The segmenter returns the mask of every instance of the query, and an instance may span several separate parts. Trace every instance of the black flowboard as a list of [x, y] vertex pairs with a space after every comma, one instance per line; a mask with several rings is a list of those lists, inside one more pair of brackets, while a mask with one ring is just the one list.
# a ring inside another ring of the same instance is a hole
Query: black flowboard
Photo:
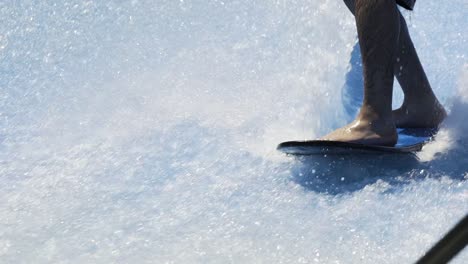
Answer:
[[337, 141], [319, 140], [293, 141], [284, 142], [278, 145], [277, 150], [287, 154], [296, 155], [326, 155], [371, 154], [383, 154], [388, 153], [399, 154], [410, 154], [420, 151], [425, 144], [430, 141], [437, 131], [436, 129], [414, 129], [398, 129], [398, 143], [393, 147], [341, 142]]

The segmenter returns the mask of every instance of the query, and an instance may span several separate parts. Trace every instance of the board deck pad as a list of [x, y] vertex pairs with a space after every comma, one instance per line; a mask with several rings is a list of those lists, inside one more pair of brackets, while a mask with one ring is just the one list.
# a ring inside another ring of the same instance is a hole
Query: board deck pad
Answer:
[[319, 140], [293, 141], [289, 141], [278, 144], [277, 150], [290, 155], [335, 155], [358, 154], [365, 154], [406, 153], [414, 153], [420, 151], [425, 144], [430, 141], [437, 131], [436, 129], [424, 129], [415, 128], [413, 129], [397, 129], [398, 135], [398, 142], [394, 147], [370, 145], [335, 141]]

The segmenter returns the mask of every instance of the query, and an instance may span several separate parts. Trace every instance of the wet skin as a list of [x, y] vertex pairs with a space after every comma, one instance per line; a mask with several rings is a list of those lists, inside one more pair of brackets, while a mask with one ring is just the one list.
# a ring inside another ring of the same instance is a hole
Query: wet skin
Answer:
[[[363, 104], [356, 119], [349, 124], [327, 135], [321, 139], [368, 144], [392, 146], [396, 144], [397, 138], [396, 127], [436, 127], [442, 122], [447, 114], [435, 96], [428, 81], [409, 35], [405, 20], [400, 13], [394, 0], [345, 0], [346, 5], [355, 16], [362, 57], [364, 81], [364, 97]], [[398, 79], [405, 96], [403, 104], [399, 109], [392, 111], [392, 93], [394, 76]]]

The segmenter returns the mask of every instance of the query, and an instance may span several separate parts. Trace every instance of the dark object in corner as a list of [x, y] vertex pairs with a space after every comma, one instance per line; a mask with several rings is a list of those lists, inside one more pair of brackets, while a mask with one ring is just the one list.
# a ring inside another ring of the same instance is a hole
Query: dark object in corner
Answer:
[[413, 10], [413, 8], [415, 4], [416, 0], [396, 0], [397, 4], [398, 4], [403, 7], [409, 10]]
[[415, 264], [434, 264], [447, 263], [461, 251], [468, 243], [468, 214], [454, 227], [437, 243]]

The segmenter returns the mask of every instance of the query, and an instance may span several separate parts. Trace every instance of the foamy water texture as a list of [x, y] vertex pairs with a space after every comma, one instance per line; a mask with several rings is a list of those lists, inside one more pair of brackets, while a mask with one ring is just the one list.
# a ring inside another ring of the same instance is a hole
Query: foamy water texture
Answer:
[[[354, 20], [341, 1], [164, 1], [23, 1], [0, 3], [0, 259], [1, 263], [411, 263], [419, 257], [468, 211], [468, 146], [466, 116], [468, 112], [467, 0], [418, 1], [414, 13], [405, 12], [413, 38], [436, 94], [451, 113], [437, 139], [415, 158], [404, 156], [330, 158], [314, 157], [296, 160], [277, 153], [275, 146], [283, 140], [314, 138], [345, 124], [349, 117], [341, 97], [352, 52], [356, 39]], [[453, 263], [468, 263], [466, 249]], [[402, 93], [396, 92], [397, 105]]]

